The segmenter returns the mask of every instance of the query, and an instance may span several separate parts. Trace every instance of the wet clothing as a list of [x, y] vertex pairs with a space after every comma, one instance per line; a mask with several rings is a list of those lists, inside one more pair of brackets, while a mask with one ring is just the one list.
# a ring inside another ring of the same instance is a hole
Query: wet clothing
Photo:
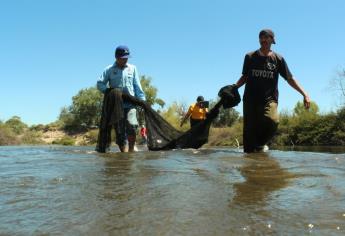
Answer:
[[243, 103], [243, 128], [243, 140], [244, 152], [251, 152], [258, 151], [272, 139], [276, 132], [279, 122], [279, 118], [277, 110], [278, 103], [272, 101], [265, 104], [258, 104], [246, 102]]
[[278, 103], [278, 78], [280, 74], [286, 80], [293, 77], [286, 62], [282, 56], [274, 52], [267, 56], [260, 55], [260, 51], [259, 50], [248, 53], [245, 57], [242, 74], [247, 77], [243, 99], [243, 111], [244, 119], [243, 136], [244, 152], [253, 152], [259, 147], [265, 145], [274, 136], [279, 122], [277, 109]]
[[[127, 65], [123, 68], [117, 67], [116, 62], [112, 65], [109, 65], [104, 71], [97, 82], [97, 87], [103, 94], [108, 87], [120, 89], [123, 93], [131, 94], [130, 95], [138, 98], [145, 101], [145, 95], [142, 89], [138, 72], [136, 66], [127, 63]], [[127, 102], [124, 102], [124, 108], [131, 108], [134, 106]]]
[[96, 148], [96, 151], [102, 153], [106, 152], [110, 149], [111, 139], [111, 131], [113, 127], [114, 127], [125, 117], [124, 112], [122, 94], [121, 90], [117, 89], [112, 89], [108, 88], [104, 93], [104, 97], [103, 101], [101, 117], [100, 121], [99, 130]]
[[114, 126], [116, 137], [116, 144], [122, 147], [126, 145], [128, 136], [135, 136], [138, 126], [138, 124], [136, 116], [136, 109], [132, 108], [125, 108], [124, 110], [124, 114], [123, 118], [116, 123], [115, 122]]
[[252, 102], [264, 104], [268, 102], [273, 101], [278, 102], [278, 78], [280, 74], [286, 80], [292, 77], [291, 73], [284, 58], [277, 53], [273, 52], [268, 56], [264, 56], [260, 55], [260, 51], [258, 50], [253, 52], [246, 54], [243, 66], [242, 74], [248, 77], [246, 82], [243, 100], [245, 102]]
[[195, 126], [203, 121], [203, 119], [194, 119], [190, 118], [190, 125], [191, 127]]

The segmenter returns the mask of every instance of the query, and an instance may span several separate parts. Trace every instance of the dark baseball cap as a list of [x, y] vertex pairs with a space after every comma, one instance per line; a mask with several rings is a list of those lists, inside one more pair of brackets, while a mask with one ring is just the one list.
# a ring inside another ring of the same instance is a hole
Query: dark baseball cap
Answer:
[[202, 96], [198, 96], [197, 98], [197, 102], [201, 102], [204, 101], [204, 97]]
[[274, 32], [272, 30], [268, 29], [265, 29], [261, 30], [259, 34], [259, 38], [262, 36], [266, 35], [269, 36], [273, 39], [273, 44], [275, 44], [275, 39]]
[[130, 56], [130, 52], [128, 47], [126, 46], [120, 45], [122, 46], [118, 46], [115, 51], [115, 57], [118, 58], [129, 58]]

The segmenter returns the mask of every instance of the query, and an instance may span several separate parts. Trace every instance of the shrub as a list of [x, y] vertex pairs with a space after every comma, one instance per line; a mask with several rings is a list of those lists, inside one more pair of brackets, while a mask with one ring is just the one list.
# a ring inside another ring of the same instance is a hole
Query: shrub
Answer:
[[1, 125], [0, 128], [0, 145], [14, 145], [19, 144], [19, 140], [17, 139], [16, 135], [11, 129], [11, 128]]
[[60, 145], [71, 146], [75, 144], [75, 139], [69, 136], [65, 136], [60, 139], [55, 140], [51, 143], [53, 144]]
[[26, 144], [42, 144], [44, 143], [41, 138], [41, 134], [40, 132], [32, 131], [29, 131], [25, 132], [23, 136], [21, 138], [21, 143]]
[[80, 144], [83, 145], [92, 145], [97, 143], [98, 135], [98, 129], [94, 129], [96, 130], [91, 130], [86, 133], [84, 137], [84, 141]]
[[211, 127], [210, 132], [208, 145], [215, 146], [232, 146], [237, 147], [238, 145], [242, 145], [243, 141], [242, 132], [243, 134], [243, 124], [242, 120], [238, 120], [234, 125], [230, 127], [220, 128]]
[[23, 133], [27, 127], [27, 125], [21, 121], [21, 118], [17, 116], [14, 116], [5, 122], [5, 126], [6, 126], [12, 129], [13, 132], [18, 135]]

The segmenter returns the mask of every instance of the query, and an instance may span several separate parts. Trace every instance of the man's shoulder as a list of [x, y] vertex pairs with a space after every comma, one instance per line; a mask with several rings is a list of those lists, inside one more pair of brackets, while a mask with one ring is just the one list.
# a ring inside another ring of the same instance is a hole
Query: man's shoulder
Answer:
[[114, 67], [114, 65], [113, 64], [106, 66], [104, 69], [104, 71], [108, 71]]
[[274, 51], [272, 51], [273, 56], [277, 58], [278, 60], [282, 60], [283, 58], [284, 57], [280, 54]]
[[251, 59], [257, 55], [258, 55], [257, 50], [253, 50], [255, 51], [251, 51], [247, 53], [246, 53], [245, 57]]

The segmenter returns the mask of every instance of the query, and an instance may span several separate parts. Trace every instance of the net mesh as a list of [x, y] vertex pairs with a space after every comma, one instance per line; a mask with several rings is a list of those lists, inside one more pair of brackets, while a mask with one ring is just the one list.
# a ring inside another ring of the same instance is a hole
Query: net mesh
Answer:
[[209, 130], [213, 120], [218, 116], [220, 107], [227, 109], [236, 106], [241, 100], [236, 85], [229, 85], [220, 89], [218, 95], [220, 99], [210, 111], [208, 112], [205, 120], [192, 127], [187, 132], [182, 132], [176, 129], [160, 116], [156, 111], [152, 109], [150, 105], [130, 95], [122, 93], [117, 89], [107, 89], [104, 96], [101, 120], [99, 134], [96, 149], [99, 152], [105, 152], [109, 149], [111, 141], [111, 129], [123, 116], [123, 101], [128, 102], [140, 107], [144, 110], [145, 122], [147, 129], [147, 143], [148, 149], [152, 151], [192, 148], [196, 149], [208, 142]]

